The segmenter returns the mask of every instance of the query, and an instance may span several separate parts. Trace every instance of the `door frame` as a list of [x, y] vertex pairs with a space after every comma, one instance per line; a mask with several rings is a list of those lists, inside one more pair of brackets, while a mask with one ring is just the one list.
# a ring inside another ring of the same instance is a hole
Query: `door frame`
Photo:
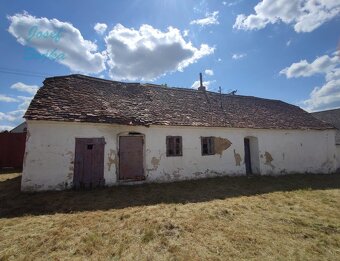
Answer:
[[[147, 179], [146, 170], [146, 148], [145, 143], [146, 139], [145, 138], [145, 134], [135, 131], [132, 131], [128, 132], [122, 132], [118, 134], [117, 135], [116, 145], [117, 149], [117, 156], [118, 158], [116, 170], [116, 177], [117, 183], [143, 183]], [[120, 137], [130, 137], [133, 136], [131, 137], [139, 136], [137, 137], [142, 137], [143, 143], [143, 149], [142, 147], [143, 155], [142, 154], [143, 160], [142, 158], [143, 169], [144, 179], [142, 180], [126, 180], [120, 179]]]
[[[252, 165], [251, 145], [250, 142], [251, 144], [249, 137], [245, 137], [244, 140], [244, 159], [246, 170], [246, 175], [251, 175], [253, 174]], [[247, 147], [246, 145], [247, 143]]]
[[[259, 141], [258, 137], [254, 136], [247, 136], [243, 138], [249, 140], [250, 159], [251, 173], [247, 174], [248, 175], [260, 175], [261, 173], [261, 167], [259, 151]], [[244, 145], [244, 151], [246, 155], [245, 147]], [[246, 165], [246, 161], [244, 159], [244, 161]]]

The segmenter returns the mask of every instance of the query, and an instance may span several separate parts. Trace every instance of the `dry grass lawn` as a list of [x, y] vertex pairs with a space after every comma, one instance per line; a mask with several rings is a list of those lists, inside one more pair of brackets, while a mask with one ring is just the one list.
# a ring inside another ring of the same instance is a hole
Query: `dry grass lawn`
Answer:
[[197, 260], [340, 260], [340, 175], [300, 175], [277, 177], [257, 177], [219, 178], [167, 184], [154, 184], [135, 186], [125, 186], [89, 191], [77, 191], [30, 193], [20, 193], [20, 176], [16, 174], [0, 174], [0, 260]]

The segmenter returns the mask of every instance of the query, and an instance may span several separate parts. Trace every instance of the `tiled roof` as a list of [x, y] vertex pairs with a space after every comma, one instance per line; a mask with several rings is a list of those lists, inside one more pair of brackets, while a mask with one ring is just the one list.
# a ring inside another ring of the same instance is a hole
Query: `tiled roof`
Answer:
[[338, 109], [329, 110], [317, 112], [312, 113], [312, 115], [318, 119], [333, 125], [334, 126], [338, 129], [336, 135], [336, 144], [340, 144], [340, 108]]
[[48, 78], [44, 81], [44, 85], [37, 93], [31, 103], [24, 117], [31, 120], [73, 121], [82, 122], [129, 124], [134, 125], [206, 126], [213, 127], [248, 128], [281, 129], [323, 129], [334, 128], [330, 125], [320, 121], [298, 107], [279, 101], [246, 96], [221, 94], [213, 92], [182, 88], [165, 87], [160, 85], [116, 82], [80, 75], [70, 75]]

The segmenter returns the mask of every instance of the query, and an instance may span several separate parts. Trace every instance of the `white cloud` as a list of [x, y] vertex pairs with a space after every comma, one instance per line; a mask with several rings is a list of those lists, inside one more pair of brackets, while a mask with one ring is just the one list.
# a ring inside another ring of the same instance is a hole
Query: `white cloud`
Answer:
[[220, 62], [223, 60], [220, 58], [219, 57], [217, 61]]
[[[211, 89], [208, 87], [212, 86], [210, 85], [216, 81], [214, 80], [210, 81], [203, 81], [203, 86], [205, 86], [207, 90]], [[191, 88], [196, 89], [200, 86], [200, 81], [199, 80], [195, 81], [192, 85]]]
[[213, 76], [214, 74], [213, 70], [211, 69], [206, 69], [205, 72], [206, 75]]
[[17, 96], [17, 98], [18, 98], [23, 102], [19, 104], [18, 107], [19, 110], [26, 110], [28, 107], [30, 103], [33, 98], [34, 97], [21, 96]]
[[0, 113], [0, 120], [3, 121], [15, 122], [22, 119], [23, 116], [26, 110], [23, 110], [19, 109], [21, 110], [10, 111], [5, 113], [1, 112]]
[[8, 125], [9, 122], [11, 124], [11, 128], [13, 128], [12, 125], [17, 125], [21, 122], [23, 121], [23, 117], [32, 98], [33, 97], [19, 96], [18, 95], [18, 100], [19, 98], [22, 102], [18, 105], [17, 110], [6, 112], [0, 112], [0, 117], [1, 125]]
[[236, 53], [232, 55], [232, 59], [237, 60], [241, 59], [247, 56], [246, 55], [245, 53]]
[[263, 0], [254, 7], [255, 13], [248, 16], [242, 14], [238, 15], [233, 28], [245, 30], [256, 30], [261, 29], [270, 24], [282, 22], [288, 24], [293, 25], [296, 32], [311, 32], [329, 20], [340, 14], [340, 2], [337, 0], [283, 0]]
[[8, 115], [19, 118], [22, 118], [23, 114], [24, 115], [26, 111], [25, 109], [19, 109], [17, 110], [8, 112]]
[[18, 99], [13, 98], [6, 95], [0, 94], [0, 102], [18, 102]]
[[225, 5], [227, 4], [229, 8], [230, 7], [234, 6], [238, 4], [243, 0], [238, 0], [233, 2], [228, 3], [228, 4], [225, 2], [222, 3]]
[[[8, 16], [10, 23], [8, 30], [17, 40], [21, 44], [26, 46], [25, 53], [26, 59], [38, 59], [33, 57], [32, 56], [32, 48], [41, 54], [50, 57], [47, 58], [69, 67], [73, 71], [85, 73], [99, 73], [105, 69], [105, 55], [101, 53], [97, 52], [97, 47], [95, 43], [84, 39], [79, 30], [70, 23], [66, 22], [62, 22], [56, 19], [38, 18], [25, 12], [21, 14], [16, 14], [12, 16]], [[40, 36], [47, 36], [47, 34], [50, 36], [44, 39]]]
[[191, 25], [196, 24], [202, 26], [210, 25], [219, 24], [218, 19], [218, 17], [219, 11], [215, 11], [211, 13], [207, 13], [205, 18], [194, 20], [190, 22]]
[[287, 47], [291, 45], [291, 40], [288, 40], [286, 43], [286, 45]]
[[191, 42], [186, 42], [181, 33], [177, 28], [169, 27], [167, 31], [163, 32], [148, 25], [144, 24], [137, 30], [133, 28], [127, 28], [118, 23], [108, 34], [105, 38], [105, 41], [107, 46], [108, 64], [110, 68], [109, 74], [111, 78], [119, 80], [152, 80], [168, 72], [175, 71], [181, 71], [189, 65], [196, 62], [203, 57], [214, 52], [214, 48], [203, 43], [199, 48], [193, 46]]
[[[11, 98], [18, 102], [18, 104], [16, 110], [5, 112], [0, 112], [0, 125], [9, 127], [9, 129], [13, 129], [13, 125], [17, 125], [23, 121], [23, 116], [27, 109], [33, 97], [31, 96], [16, 96], [16, 98]], [[11, 87], [12, 89], [16, 89], [20, 91], [28, 92], [30, 94], [34, 95], [38, 88], [37, 86], [33, 85], [28, 85], [24, 83], [19, 82], [17, 83], [12, 85]]]
[[328, 72], [327, 71], [326, 77], [326, 81], [330, 81], [340, 79], [340, 68], [335, 68], [335, 69]]
[[12, 122], [16, 120], [16, 117], [10, 114], [11, 113], [6, 113], [0, 112], [0, 120], [3, 120]]
[[35, 95], [35, 94], [37, 91], [39, 87], [36, 85], [28, 85], [21, 82], [18, 82], [14, 84], [11, 87], [11, 89], [14, 89], [22, 92], [26, 92], [30, 94]]
[[322, 55], [324, 56], [319, 57], [316, 59], [311, 63], [309, 63], [305, 60], [301, 60], [300, 62], [294, 63], [290, 66], [280, 71], [280, 74], [285, 74], [287, 78], [307, 77], [316, 74], [324, 74], [332, 71], [339, 63], [339, 56], [335, 55], [331, 57], [327, 55]]
[[0, 132], [7, 131], [5, 130], [9, 131], [13, 129], [14, 127], [15, 126], [4, 125], [0, 125]]
[[325, 82], [323, 86], [319, 87], [315, 87], [310, 94], [309, 98], [301, 102], [301, 104], [306, 110], [311, 111], [322, 110], [336, 108], [340, 107], [340, 66], [339, 52], [335, 52], [332, 56], [324, 55], [315, 59], [313, 62], [309, 63], [305, 60], [303, 60], [297, 63], [293, 63], [291, 66], [284, 69], [279, 73], [284, 75], [288, 78], [309, 77], [318, 74], [325, 74]]
[[333, 80], [326, 82], [323, 86], [319, 87], [315, 87], [311, 93], [309, 98], [302, 102], [302, 103], [306, 110], [311, 111], [325, 110], [328, 109], [339, 108], [340, 106], [340, 79], [336, 80]]
[[[29, 59], [50, 59], [66, 66], [75, 72], [95, 74], [101, 75], [104, 70], [109, 69], [106, 73], [112, 78], [118, 80], [153, 80], [160, 76], [172, 71], [182, 71], [186, 67], [207, 55], [213, 53], [215, 48], [205, 44], [194, 46], [191, 42], [183, 39], [189, 34], [189, 30], [185, 30], [181, 33], [177, 28], [169, 27], [167, 31], [163, 32], [149, 25], [142, 25], [139, 29], [127, 28], [118, 23], [105, 37], [106, 49], [98, 52], [96, 43], [84, 39], [79, 30], [69, 23], [60, 21], [56, 19], [38, 18], [24, 12], [7, 17], [10, 22], [8, 32], [16, 38], [19, 43], [25, 47], [25, 55]], [[107, 32], [107, 24], [98, 23], [93, 27], [99, 34]], [[17, 85], [12, 87], [33, 94], [34, 89]], [[217, 23], [217, 12], [213, 12], [211, 23]]]
[[11, 126], [15, 125], [19, 125], [18, 124], [23, 121], [23, 116], [26, 111], [26, 109], [24, 110], [20, 109], [18, 110], [6, 112], [0, 112], [0, 117], [1, 125], [9, 125], [9, 123], [12, 129], [13, 127]]
[[107, 25], [104, 23], [96, 23], [96, 26], [95, 24], [94, 29], [98, 34], [103, 35], [107, 29]]

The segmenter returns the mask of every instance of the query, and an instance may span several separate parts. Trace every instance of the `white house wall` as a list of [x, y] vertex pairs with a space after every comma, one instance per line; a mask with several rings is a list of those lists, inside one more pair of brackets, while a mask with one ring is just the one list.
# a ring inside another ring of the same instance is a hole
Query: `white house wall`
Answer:
[[[149, 127], [82, 123], [75, 123], [40, 121], [28, 121], [28, 131], [22, 181], [22, 190], [58, 190], [72, 187], [74, 163], [75, 138], [87, 138], [104, 137], [106, 143], [104, 157], [104, 176], [106, 185], [117, 185], [118, 153], [118, 134], [130, 132], [139, 132], [145, 135], [145, 168], [146, 182], [163, 182], [223, 175], [245, 175], [246, 171], [244, 160], [244, 137], [254, 137], [258, 139], [260, 173], [266, 175], [276, 175], [290, 173], [330, 173], [335, 171], [337, 167], [337, 152], [335, 144], [335, 130], [324, 131], [308, 130], [274, 130], [252, 129], [211, 128], [199, 127], [165, 127], [153, 126]], [[183, 146], [183, 157], [166, 157], [166, 138], [168, 136], [182, 136]], [[216, 136], [215, 145], [219, 154], [208, 156], [201, 156], [201, 136]]]

